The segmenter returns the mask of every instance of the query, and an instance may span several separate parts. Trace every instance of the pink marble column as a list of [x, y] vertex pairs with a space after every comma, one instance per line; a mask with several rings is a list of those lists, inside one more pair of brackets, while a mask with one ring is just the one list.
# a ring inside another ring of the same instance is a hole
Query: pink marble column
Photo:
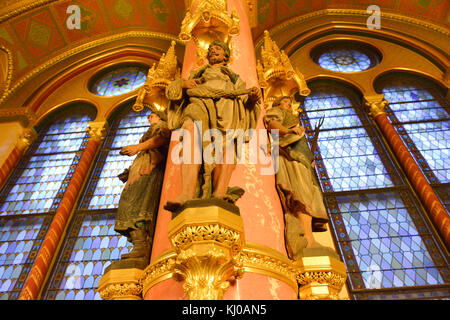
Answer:
[[[239, 208], [244, 225], [245, 241], [266, 246], [277, 251], [287, 257], [284, 241], [284, 223], [282, 207], [275, 186], [275, 179], [274, 174], [263, 174], [262, 171], [268, 171], [267, 156], [261, 156], [265, 153], [259, 152], [256, 163], [238, 164], [230, 182], [230, 186], [239, 186], [245, 190], [245, 194], [235, 203]], [[232, 63], [228, 66], [246, 82], [248, 88], [259, 85], [256, 70], [256, 61], [253, 42], [250, 27], [244, 2], [237, 0], [228, 0], [228, 7], [229, 12], [235, 7], [240, 20], [240, 34], [232, 39]], [[224, 299], [296, 299], [296, 292], [284, 282], [261, 274], [246, 272], [243, 277], [227, 290]], [[153, 261], [171, 247], [168, 237], [168, 225], [171, 219], [171, 213], [163, 209], [163, 205], [170, 199], [175, 198], [181, 191], [181, 183], [180, 168], [171, 162], [170, 153], [176, 142], [171, 142], [164, 180], [151, 260]], [[182, 283], [178, 283], [171, 278], [156, 285], [147, 292], [145, 299], [182, 299], [186, 297], [182, 289]], [[186, 79], [191, 69], [195, 67], [196, 51], [195, 45], [191, 40], [186, 47], [182, 73]], [[258, 123], [256, 136], [267, 137], [262, 120], [263, 110]], [[258, 139], [259, 146], [268, 144], [266, 139]], [[262, 133], [257, 132], [264, 129]]]

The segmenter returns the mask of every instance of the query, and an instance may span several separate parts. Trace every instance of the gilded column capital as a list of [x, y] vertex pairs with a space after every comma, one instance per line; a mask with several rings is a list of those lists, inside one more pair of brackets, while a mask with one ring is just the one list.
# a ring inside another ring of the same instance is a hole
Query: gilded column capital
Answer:
[[34, 128], [25, 128], [19, 137], [16, 143], [17, 148], [24, 152], [30, 147], [33, 142], [37, 137], [37, 133]]
[[389, 103], [388, 101], [384, 99], [384, 95], [382, 94], [377, 94], [379, 95], [367, 96], [364, 97], [365, 103], [366, 106], [369, 107], [369, 115], [375, 118], [377, 116], [386, 114], [386, 112], [385, 108]]
[[106, 137], [109, 127], [108, 123], [106, 121], [96, 122], [90, 121], [86, 130], [86, 131], [90, 136], [90, 138], [95, 140], [98, 141], [103, 141]]

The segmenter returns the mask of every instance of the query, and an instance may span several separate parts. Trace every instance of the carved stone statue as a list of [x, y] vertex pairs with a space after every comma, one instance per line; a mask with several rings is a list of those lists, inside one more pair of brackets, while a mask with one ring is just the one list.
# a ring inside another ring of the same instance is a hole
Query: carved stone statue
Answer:
[[[305, 130], [300, 124], [298, 117], [294, 115], [291, 106], [292, 99], [288, 96], [283, 96], [276, 99], [264, 117], [264, 121], [268, 131], [278, 129], [280, 149], [279, 168], [276, 174], [276, 187], [281, 200], [285, 215], [285, 233], [286, 245], [290, 258], [295, 260], [312, 252], [316, 252], [322, 255], [330, 255], [337, 256], [333, 249], [321, 246], [314, 238], [313, 231], [325, 231], [328, 219], [320, 188], [313, 172], [314, 162], [313, 154], [309, 148], [305, 135]], [[317, 136], [320, 125], [316, 128], [314, 144], [317, 143]]]
[[170, 137], [170, 131], [168, 128], [166, 115], [162, 112], [157, 111], [151, 113], [149, 117], [150, 127], [140, 140], [139, 144], [127, 146], [121, 149], [120, 154], [131, 156], [137, 155], [130, 168], [124, 171], [119, 177], [126, 184], [122, 192], [118, 207], [116, 218], [115, 231], [127, 237], [129, 241], [133, 243], [133, 247], [132, 251], [121, 256], [121, 260], [136, 259], [143, 261], [147, 266], [149, 259], [159, 200], [164, 174], [164, 170]]
[[[245, 82], [235, 73], [226, 66], [230, 56], [230, 51], [227, 45], [221, 41], [215, 40], [209, 46], [207, 56], [208, 64], [191, 72], [188, 80], [180, 78], [171, 82], [166, 89], [166, 95], [170, 102], [168, 110], [168, 123], [170, 129], [182, 128], [190, 133], [191, 141], [186, 141], [186, 137], [183, 137], [183, 143], [189, 142], [183, 148], [183, 153], [190, 146], [192, 155], [200, 150], [194, 148], [201, 148], [194, 141], [194, 131], [199, 130], [198, 134], [202, 137], [202, 147], [204, 151], [211, 141], [205, 141], [204, 134], [208, 129], [217, 129], [225, 138], [226, 131], [230, 130], [255, 128], [260, 112], [261, 93], [259, 88], [246, 89]], [[223, 148], [223, 161], [218, 161], [211, 165], [203, 163], [203, 179], [198, 178], [202, 165], [191, 161], [181, 163], [182, 181], [182, 193], [176, 198], [167, 202], [165, 206], [167, 210], [173, 211], [189, 200], [196, 199], [200, 197], [204, 199], [217, 198], [231, 202], [236, 200], [228, 194], [228, 186], [235, 164], [226, 162], [225, 157], [226, 150]], [[198, 191], [199, 181], [203, 181], [201, 196]], [[201, 123], [201, 130], [197, 125]]]

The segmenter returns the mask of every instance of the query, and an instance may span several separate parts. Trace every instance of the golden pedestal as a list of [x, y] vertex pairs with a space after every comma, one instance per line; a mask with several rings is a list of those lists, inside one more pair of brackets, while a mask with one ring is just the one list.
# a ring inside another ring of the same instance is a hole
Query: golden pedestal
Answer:
[[169, 224], [168, 234], [177, 255], [173, 267], [173, 276], [176, 281], [184, 281], [183, 288], [190, 300], [218, 300], [222, 299], [231, 282], [240, 277], [244, 271], [237, 257], [244, 246], [244, 235], [243, 222], [237, 207], [217, 205], [200, 200], [201, 201], [192, 201], [192, 207], [186, 207], [182, 212], [175, 216]]
[[128, 269], [112, 269], [106, 272], [104, 276], [100, 279], [98, 291], [103, 300], [142, 300], [142, 287], [139, 281], [143, 272], [143, 269], [132, 268]]
[[294, 262], [297, 269], [297, 280], [299, 287], [300, 300], [339, 300], [339, 294], [343, 287], [347, 276], [344, 263], [329, 256], [313, 256], [311, 257], [304, 257]]

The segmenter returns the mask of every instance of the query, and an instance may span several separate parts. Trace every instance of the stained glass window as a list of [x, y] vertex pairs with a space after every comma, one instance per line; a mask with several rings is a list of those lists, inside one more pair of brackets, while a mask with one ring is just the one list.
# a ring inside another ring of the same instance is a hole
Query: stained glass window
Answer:
[[145, 67], [135, 66], [127, 66], [125, 67], [119, 67], [102, 75], [101, 77], [97, 77], [95, 81], [91, 87], [91, 91], [95, 94], [103, 96], [114, 96], [119, 95], [130, 92], [140, 87], [144, 84], [146, 80], [147, 70]]
[[[417, 200], [413, 195], [392, 159], [373, 124], [361, 107], [361, 99], [350, 90], [335, 82], [329, 81], [318, 81], [310, 85], [312, 92], [304, 101], [304, 110], [300, 116], [309, 138], [313, 136], [312, 131], [320, 117], [326, 117], [318, 138], [318, 148], [315, 154], [316, 170], [330, 217], [333, 232], [349, 275], [348, 284], [353, 297], [357, 299], [377, 299], [382, 296], [392, 299], [406, 298], [405, 294], [398, 294], [398, 289], [411, 288], [409, 293], [418, 297], [444, 297], [449, 295], [444, 284], [449, 282], [448, 260], [437, 242], [436, 244], [434, 230], [426, 223]], [[434, 286], [433, 294], [416, 288], [423, 285]]]
[[380, 90], [389, 102], [388, 109], [388, 115], [391, 121], [425, 175], [431, 184], [444, 183], [450, 182], [450, 123], [449, 104], [434, 84], [418, 78], [402, 74], [385, 77], [382, 81]]
[[53, 215], [63, 196], [69, 181], [79, 160], [87, 142], [87, 135], [85, 130], [92, 117], [82, 111], [88, 107], [79, 104], [70, 106], [70, 116], [66, 113], [50, 116], [46, 123], [37, 130], [38, 136], [20, 162], [0, 194], [0, 299], [17, 299], [52, 219]]
[[358, 72], [366, 70], [375, 66], [379, 63], [381, 56], [378, 51], [374, 48], [364, 44], [358, 44], [350, 42], [332, 42], [323, 44], [313, 49], [311, 53], [313, 60], [323, 68], [333, 71], [342, 72]]
[[114, 115], [110, 122], [110, 129], [96, 160], [93, 171], [79, 203], [73, 220], [70, 224], [68, 235], [64, 242], [64, 247], [59, 256], [50, 280], [45, 291], [45, 299], [72, 300], [97, 300], [101, 299], [99, 295], [95, 290], [106, 268], [115, 260], [119, 260], [121, 255], [128, 252], [132, 246], [125, 237], [114, 231], [115, 219], [115, 214], [124, 184], [116, 176], [132, 164], [134, 157], [123, 156], [118, 153], [123, 146], [137, 143], [149, 126], [147, 118], [150, 113], [148, 108], [139, 113], [134, 112], [131, 108], [132, 104], [128, 103]]

